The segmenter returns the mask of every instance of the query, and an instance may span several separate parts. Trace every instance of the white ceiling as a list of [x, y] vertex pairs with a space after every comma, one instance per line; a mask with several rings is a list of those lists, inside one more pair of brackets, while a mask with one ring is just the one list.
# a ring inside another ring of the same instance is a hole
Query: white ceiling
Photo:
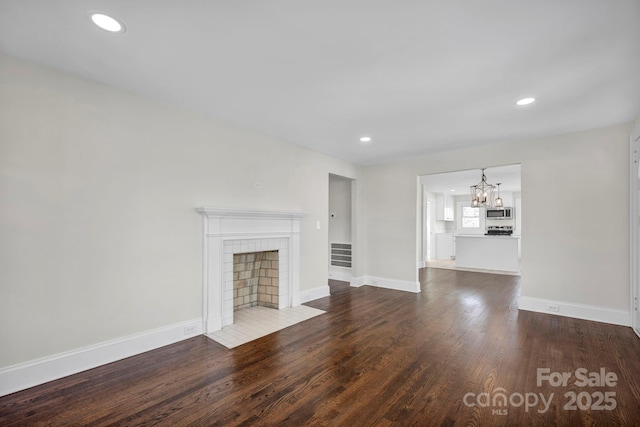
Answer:
[[[0, 0], [0, 51], [225, 120], [361, 164], [373, 164], [409, 156], [497, 142], [515, 141], [633, 121], [640, 113], [640, 0], [458, 0], [454, 1], [288, 0], [106, 0]], [[125, 22], [127, 32], [113, 35], [92, 25], [87, 12], [100, 10]], [[515, 100], [532, 95], [539, 101], [528, 107], [514, 107]], [[368, 146], [362, 146], [357, 139], [366, 134], [374, 139]]]
[[[420, 177], [421, 184], [424, 185], [427, 191], [435, 193], [441, 193], [454, 196], [468, 196], [471, 201], [471, 195], [470, 186], [477, 184], [481, 181], [482, 173], [482, 169], [474, 169], [454, 172], [424, 175]], [[487, 178], [487, 182], [494, 185], [500, 183], [500, 191], [513, 192], [521, 191], [521, 165], [511, 165], [487, 168], [484, 171]]]

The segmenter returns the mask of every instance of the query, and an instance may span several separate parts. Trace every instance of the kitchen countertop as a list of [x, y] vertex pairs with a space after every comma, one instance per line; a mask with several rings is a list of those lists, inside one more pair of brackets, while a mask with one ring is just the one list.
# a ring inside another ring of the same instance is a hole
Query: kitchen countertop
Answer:
[[494, 235], [474, 234], [454, 234], [455, 237], [472, 238], [476, 238], [503, 239], [507, 238], [507, 239], [511, 238], [512, 239], [520, 239], [521, 237], [522, 236], [508, 235]]

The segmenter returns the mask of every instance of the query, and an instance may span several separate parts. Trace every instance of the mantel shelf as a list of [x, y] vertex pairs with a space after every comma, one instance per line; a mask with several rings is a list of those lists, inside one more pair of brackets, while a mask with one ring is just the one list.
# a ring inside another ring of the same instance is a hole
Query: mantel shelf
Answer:
[[198, 207], [196, 211], [206, 217], [211, 218], [262, 218], [285, 219], [300, 219], [307, 215], [307, 212], [291, 211], [272, 211], [264, 210], [242, 209], [220, 208]]

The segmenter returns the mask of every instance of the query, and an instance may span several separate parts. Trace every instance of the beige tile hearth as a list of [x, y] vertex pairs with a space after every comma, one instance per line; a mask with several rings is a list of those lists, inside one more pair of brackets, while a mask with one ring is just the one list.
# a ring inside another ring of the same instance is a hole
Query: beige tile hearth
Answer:
[[225, 326], [222, 330], [207, 334], [208, 337], [230, 349], [283, 329], [314, 317], [325, 313], [325, 311], [302, 305], [290, 308], [276, 309], [259, 306], [241, 310], [234, 312], [234, 324]]

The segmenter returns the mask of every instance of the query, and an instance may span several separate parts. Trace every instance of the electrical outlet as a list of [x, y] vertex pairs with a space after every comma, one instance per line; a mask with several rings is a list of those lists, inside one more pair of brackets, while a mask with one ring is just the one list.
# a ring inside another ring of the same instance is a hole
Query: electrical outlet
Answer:
[[553, 312], [559, 312], [559, 307], [558, 305], [554, 305], [550, 304], [547, 306], [547, 310]]
[[188, 335], [193, 334], [196, 332], [196, 327], [197, 326], [194, 325], [190, 326], [184, 327], [184, 335]]

